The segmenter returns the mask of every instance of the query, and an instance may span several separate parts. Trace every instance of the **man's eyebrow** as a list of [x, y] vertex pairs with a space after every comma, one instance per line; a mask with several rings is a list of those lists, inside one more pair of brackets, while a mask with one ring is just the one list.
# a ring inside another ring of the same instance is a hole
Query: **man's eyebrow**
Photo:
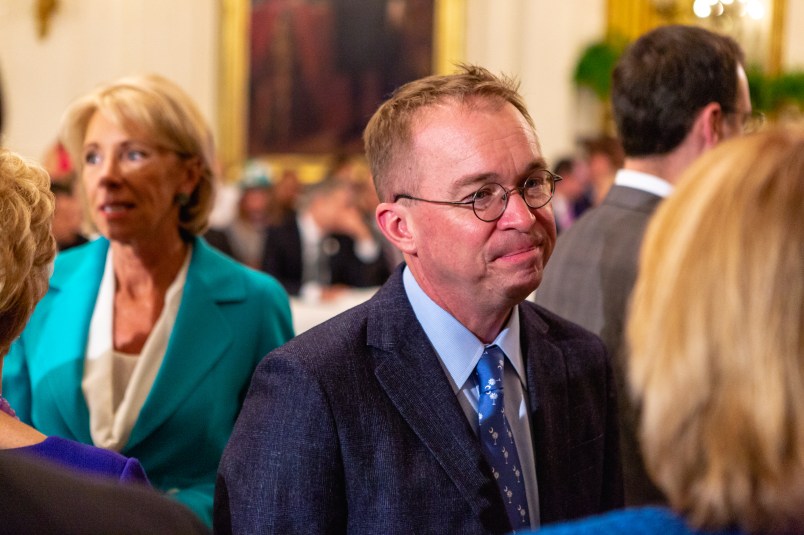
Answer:
[[[455, 181], [451, 190], [456, 193], [461, 193], [461, 191], [470, 186], [480, 186], [492, 182], [501, 183], [501, 178], [498, 173], [490, 172], [483, 173], [469, 174], [459, 178]], [[547, 164], [544, 158], [538, 158], [529, 163], [517, 179], [525, 178], [534, 171], [542, 169], [547, 169]]]
[[499, 177], [498, 173], [488, 172], [486, 173], [469, 174], [458, 179], [454, 182], [453, 190], [457, 190], [462, 189], [468, 186], [475, 185], [482, 185], [490, 182], [494, 182], [498, 181]]
[[492, 172], [469, 174], [459, 178], [450, 186], [448, 194], [453, 197], [464, 196], [471, 194], [485, 185], [492, 182], [500, 182], [499, 174]]
[[538, 158], [529, 164], [526, 168], [522, 175], [526, 176], [534, 171], [543, 169], [547, 169], [547, 164], [545, 158]]

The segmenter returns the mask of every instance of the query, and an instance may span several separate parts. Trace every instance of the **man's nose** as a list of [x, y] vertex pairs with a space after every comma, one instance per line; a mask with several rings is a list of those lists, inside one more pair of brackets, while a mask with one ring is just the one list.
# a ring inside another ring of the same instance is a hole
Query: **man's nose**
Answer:
[[530, 227], [535, 219], [535, 215], [525, 201], [521, 189], [515, 188], [507, 193], [507, 205], [499, 221], [504, 225], [512, 227]]

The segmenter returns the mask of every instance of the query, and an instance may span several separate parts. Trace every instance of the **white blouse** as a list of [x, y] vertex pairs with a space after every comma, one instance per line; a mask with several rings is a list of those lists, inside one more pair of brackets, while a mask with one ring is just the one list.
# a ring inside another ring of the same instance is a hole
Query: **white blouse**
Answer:
[[163, 309], [144, 345], [139, 355], [129, 355], [115, 351], [113, 344], [113, 325], [115, 278], [112, 266], [112, 249], [108, 252], [104, 271], [89, 330], [82, 385], [82, 390], [89, 409], [90, 431], [93, 443], [97, 446], [119, 452], [125, 446], [162, 363], [181, 301], [192, 251], [191, 247], [184, 262], [166, 293]]

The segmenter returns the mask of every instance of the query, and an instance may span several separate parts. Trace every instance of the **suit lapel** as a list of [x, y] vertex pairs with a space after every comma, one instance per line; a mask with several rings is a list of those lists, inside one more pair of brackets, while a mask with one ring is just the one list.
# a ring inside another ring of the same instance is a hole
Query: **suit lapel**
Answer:
[[[481, 451], [477, 437], [472, 430], [440, 364], [438, 357], [417, 320], [404, 292], [400, 267], [371, 303], [372, 309], [369, 313], [368, 342], [373, 348], [376, 363], [375, 374], [380, 384], [401, 415], [438, 462], [477, 515], [491, 531], [509, 530], [503, 503]], [[503, 514], [489, 514], [500, 510]]]
[[[46, 360], [51, 371], [45, 377], [58, 408], [63, 422], [70, 430], [74, 439], [84, 443], [92, 444], [89, 425], [89, 411], [81, 388], [89, 327], [104, 269], [108, 245], [106, 240], [100, 239], [87, 245], [82, 255], [73, 254], [63, 259], [50, 282], [50, 291], [48, 299], [52, 299], [49, 309], [57, 320], [48, 322], [46, 335], [42, 336], [40, 359]], [[91, 281], [91, 287], [84, 281]]]
[[154, 384], [144, 404], [125, 449], [129, 450], [141, 442], [157, 428], [180, 407], [186, 398], [192, 395], [196, 386], [224, 354], [233, 341], [233, 331], [226, 316], [222, 313], [219, 303], [223, 301], [231, 302], [245, 299], [245, 288], [240, 279], [224, 278], [217, 275], [216, 259], [203, 240], [196, 240], [180, 306], [162, 365], [155, 379]]
[[570, 474], [568, 465], [569, 433], [569, 416], [566, 361], [563, 354], [549, 339], [547, 325], [531, 306], [520, 305], [521, 332], [528, 387], [528, 400], [530, 408], [530, 419], [536, 464], [540, 509], [540, 518], [542, 523], [566, 516], [565, 510], [569, 498], [560, 494]]

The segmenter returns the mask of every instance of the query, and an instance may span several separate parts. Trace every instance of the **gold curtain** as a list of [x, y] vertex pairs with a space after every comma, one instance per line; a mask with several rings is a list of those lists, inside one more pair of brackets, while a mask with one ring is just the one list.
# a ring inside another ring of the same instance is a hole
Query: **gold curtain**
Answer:
[[[622, 35], [630, 42], [645, 32], [663, 24], [679, 23], [688, 24], [698, 24], [697, 20], [692, 13], [693, 0], [607, 0], [607, 35]], [[767, 4], [771, 21], [769, 27], [769, 33], [766, 37], [768, 54], [762, 61], [765, 71], [771, 75], [779, 74], [783, 63], [782, 46], [784, 39], [784, 22], [788, 0], [769, 0]]]
[[464, 60], [465, 50], [466, 0], [435, 0], [435, 17], [433, 58], [434, 74], [448, 74], [455, 70], [455, 64]]
[[607, 31], [609, 35], [620, 35], [631, 41], [647, 31], [658, 26], [663, 22], [650, 0], [607, 0]]

